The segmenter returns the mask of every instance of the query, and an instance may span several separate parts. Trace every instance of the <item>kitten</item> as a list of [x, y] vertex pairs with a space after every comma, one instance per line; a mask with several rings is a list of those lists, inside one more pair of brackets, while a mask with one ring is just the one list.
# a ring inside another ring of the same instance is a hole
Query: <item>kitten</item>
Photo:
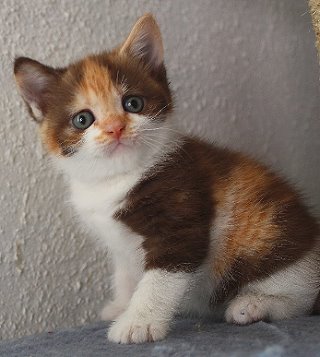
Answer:
[[15, 77], [22, 96], [32, 116], [39, 124], [43, 142], [59, 168], [64, 172], [70, 187], [72, 201], [80, 216], [96, 237], [106, 245], [111, 253], [114, 270], [114, 297], [101, 312], [104, 320], [114, 320], [108, 332], [109, 340], [120, 343], [139, 343], [163, 339], [167, 334], [170, 322], [176, 313], [214, 314], [223, 311], [226, 321], [238, 324], [246, 324], [261, 320], [276, 320], [310, 313], [315, 303], [320, 281], [319, 228], [316, 221], [307, 211], [298, 194], [282, 179], [260, 164], [241, 154], [207, 144], [191, 137], [182, 136], [174, 129], [172, 121], [173, 102], [166, 75], [160, 31], [152, 15], [148, 14], [138, 20], [129, 36], [124, 43], [112, 51], [90, 56], [67, 67], [55, 69], [28, 58], [17, 58], [14, 67]]

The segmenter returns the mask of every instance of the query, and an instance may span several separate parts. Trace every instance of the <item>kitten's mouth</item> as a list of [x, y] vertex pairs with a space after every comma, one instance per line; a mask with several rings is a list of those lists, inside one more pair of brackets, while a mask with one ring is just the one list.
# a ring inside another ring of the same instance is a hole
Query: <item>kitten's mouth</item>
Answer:
[[110, 154], [114, 154], [129, 148], [132, 144], [132, 141], [127, 139], [122, 139], [120, 138], [119, 140], [115, 140], [110, 144], [108, 146], [108, 153]]
[[116, 142], [112, 145], [111, 151], [110, 149], [110, 153], [113, 153], [117, 151], [125, 145], [119, 141], [118, 141]]

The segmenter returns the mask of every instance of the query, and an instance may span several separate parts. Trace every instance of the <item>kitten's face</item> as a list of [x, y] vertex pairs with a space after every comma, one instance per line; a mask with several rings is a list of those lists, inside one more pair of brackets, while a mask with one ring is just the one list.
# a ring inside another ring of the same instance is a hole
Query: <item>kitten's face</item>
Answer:
[[145, 15], [137, 23], [123, 45], [113, 51], [88, 57], [64, 69], [54, 69], [27, 58], [17, 58], [15, 65], [15, 74], [18, 85], [32, 115], [40, 124], [41, 136], [49, 152], [59, 159], [59, 164], [72, 175], [78, 175], [89, 179], [103, 177], [125, 172], [142, 165], [159, 150], [169, 143], [171, 130], [167, 128], [167, 115], [172, 111], [172, 101], [163, 61], [162, 41], [158, 27], [151, 15]]

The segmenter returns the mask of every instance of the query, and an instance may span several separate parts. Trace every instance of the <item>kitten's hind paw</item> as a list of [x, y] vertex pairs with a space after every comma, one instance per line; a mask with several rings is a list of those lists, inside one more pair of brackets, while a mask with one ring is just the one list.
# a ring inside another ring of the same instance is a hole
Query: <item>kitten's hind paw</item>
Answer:
[[262, 300], [259, 296], [251, 295], [244, 296], [239, 296], [232, 300], [229, 306], [226, 311], [225, 317], [227, 322], [232, 323], [243, 325], [248, 324], [262, 320], [266, 317], [266, 310]]

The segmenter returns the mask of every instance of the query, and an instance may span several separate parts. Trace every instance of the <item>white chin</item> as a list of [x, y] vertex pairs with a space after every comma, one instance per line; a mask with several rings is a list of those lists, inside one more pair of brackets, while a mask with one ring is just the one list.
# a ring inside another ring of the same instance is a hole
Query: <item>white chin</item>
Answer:
[[101, 180], [133, 171], [146, 169], [154, 164], [157, 159], [163, 154], [176, 147], [177, 138], [172, 138], [169, 134], [167, 138], [163, 138], [162, 143], [158, 140], [157, 145], [151, 146], [139, 141], [125, 143], [113, 143], [105, 147], [99, 147], [85, 143], [75, 154], [70, 157], [57, 158], [56, 162], [58, 167], [71, 178], [79, 180], [92, 182]]
[[148, 150], [142, 146], [121, 144], [119, 145], [114, 145], [114, 147], [105, 151], [95, 152], [95, 156], [92, 152], [85, 150], [81, 150], [70, 157], [66, 157], [58, 158], [55, 160], [59, 168], [69, 176], [75, 178], [86, 181], [95, 181], [134, 170], [142, 166], [149, 156], [150, 156]]

